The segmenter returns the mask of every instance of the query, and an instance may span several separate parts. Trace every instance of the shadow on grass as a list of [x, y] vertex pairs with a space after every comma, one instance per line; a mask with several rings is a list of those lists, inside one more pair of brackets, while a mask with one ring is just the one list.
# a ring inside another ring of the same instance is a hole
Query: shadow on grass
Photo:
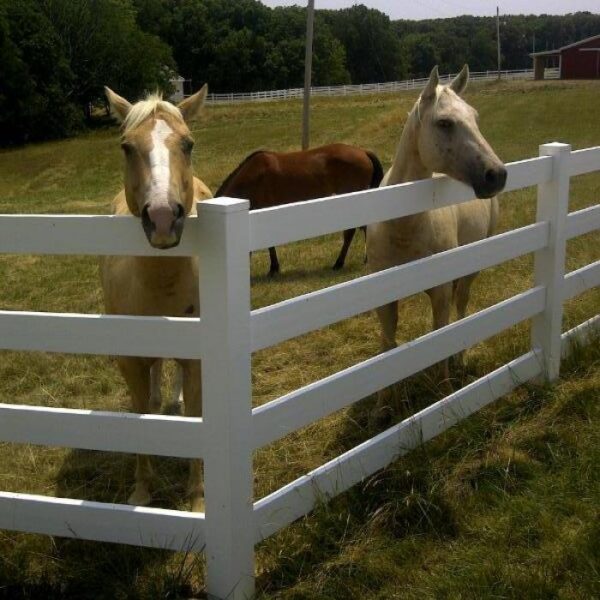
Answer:
[[[21, 536], [15, 539], [15, 547], [24, 542], [20, 554], [22, 561], [35, 561], [41, 554], [45, 555], [44, 572], [36, 573], [31, 583], [24, 581], [23, 570], [32, 570], [28, 563], [17, 568], [12, 552], [11, 562], [0, 560], [0, 599], [15, 600], [25, 599], [64, 600], [70, 599], [99, 600], [174, 598], [192, 598], [202, 590], [203, 564], [202, 555], [72, 539]], [[69, 453], [63, 463], [56, 479], [55, 496], [113, 503], [124, 503], [133, 483], [135, 457], [121, 454], [76, 450]], [[154, 507], [184, 508], [185, 488], [188, 472], [188, 460], [156, 458], [154, 462], [156, 481]]]
[[290, 282], [296, 283], [310, 281], [314, 283], [323, 283], [323, 287], [329, 287], [338, 283], [333, 279], [337, 274], [341, 281], [345, 281], [344, 275], [349, 276], [358, 277], [367, 274], [361, 269], [357, 268], [353, 265], [347, 265], [339, 270], [334, 270], [332, 264], [325, 264], [319, 267], [309, 265], [305, 268], [292, 267], [288, 268], [282, 267], [281, 271], [273, 275], [269, 274], [267, 266], [264, 272], [259, 271], [260, 267], [255, 267], [254, 272], [251, 279], [251, 283], [256, 285], [273, 283], [284, 284]]

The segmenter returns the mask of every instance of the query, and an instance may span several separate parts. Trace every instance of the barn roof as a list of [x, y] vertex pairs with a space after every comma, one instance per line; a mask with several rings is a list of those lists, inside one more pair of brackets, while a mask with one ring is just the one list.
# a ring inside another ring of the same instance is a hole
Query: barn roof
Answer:
[[563, 51], [583, 44], [597, 39], [600, 40], [600, 34], [599, 34], [578, 41], [564, 46], [558, 49], [552, 50], [542, 51], [528, 54], [532, 57], [541, 56], [550, 56], [559, 55]]

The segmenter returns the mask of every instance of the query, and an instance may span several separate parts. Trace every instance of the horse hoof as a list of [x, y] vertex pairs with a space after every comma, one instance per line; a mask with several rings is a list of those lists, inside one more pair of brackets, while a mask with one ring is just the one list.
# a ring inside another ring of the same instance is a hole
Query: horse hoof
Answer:
[[151, 502], [152, 499], [150, 494], [147, 489], [136, 489], [130, 496], [127, 501], [129, 505], [140, 506], [148, 506]]
[[331, 268], [335, 271], [342, 269], [344, 265], [343, 263], [339, 264], [340, 263], [335, 263], [333, 267]]

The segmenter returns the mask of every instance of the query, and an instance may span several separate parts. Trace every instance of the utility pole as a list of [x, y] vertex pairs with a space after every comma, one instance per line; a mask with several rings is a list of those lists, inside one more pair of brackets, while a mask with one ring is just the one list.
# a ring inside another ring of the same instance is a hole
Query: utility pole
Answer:
[[307, 150], [309, 146], [310, 112], [310, 98], [311, 84], [312, 64], [313, 42], [314, 18], [314, 0], [308, 0], [307, 15], [306, 41], [305, 62], [304, 100], [303, 103], [303, 120], [302, 143], [302, 149]]
[[501, 76], [501, 59], [500, 36], [500, 25], [499, 12], [499, 8], [497, 5], [497, 18], [496, 22], [497, 36], [497, 58], [498, 80]]

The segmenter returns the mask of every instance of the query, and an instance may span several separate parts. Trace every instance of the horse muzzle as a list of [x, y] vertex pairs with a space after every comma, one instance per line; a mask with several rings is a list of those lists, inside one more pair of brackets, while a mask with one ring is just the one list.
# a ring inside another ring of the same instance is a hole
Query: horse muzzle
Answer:
[[501, 192], [505, 188], [507, 177], [507, 169], [502, 165], [496, 167], [488, 168], [483, 172], [482, 176], [477, 178], [472, 184], [475, 193], [478, 198], [490, 198]]
[[185, 214], [183, 206], [179, 203], [173, 205], [169, 204], [162, 204], [154, 205], [147, 203], [143, 208], [141, 214], [142, 223], [144, 231], [151, 246], [161, 249], [166, 249], [174, 247], [178, 245], [180, 241], [183, 229]]

